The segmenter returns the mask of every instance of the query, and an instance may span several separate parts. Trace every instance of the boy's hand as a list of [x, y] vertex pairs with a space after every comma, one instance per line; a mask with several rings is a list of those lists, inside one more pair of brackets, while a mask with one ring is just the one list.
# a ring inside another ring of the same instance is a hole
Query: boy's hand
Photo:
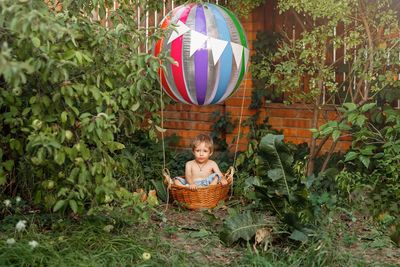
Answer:
[[[227, 185], [228, 183], [227, 179], [224, 177], [221, 179], [221, 184], [223, 185]], [[228, 178], [229, 180], [229, 177]]]
[[196, 190], [197, 188], [196, 184], [189, 184], [189, 189], [192, 190]]
[[[232, 181], [233, 180], [233, 176], [231, 175], [226, 175], [228, 176], [224, 176], [225, 181]], [[222, 184], [222, 181], [221, 182]]]

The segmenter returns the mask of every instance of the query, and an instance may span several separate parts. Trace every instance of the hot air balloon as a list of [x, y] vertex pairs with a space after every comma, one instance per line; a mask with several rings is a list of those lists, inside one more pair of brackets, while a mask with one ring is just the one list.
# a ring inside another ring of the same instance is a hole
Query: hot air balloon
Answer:
[[161, 28], [167, 31], [165, 37], [159, 40], [154, 47], [154, 54], [157, 55], [161, 52], [165, 52], [175, 60], [175, 64], [166, 64], [166, 70], [160, 69], [159, 74], [164, 91], [173, 99], [182, 103], [200, 106], [221, 103], [237, 90], [246, 72], [249, 55], [248, 44], [244, 30], [239, 21], [232, 12], [225, 8], [211, 3], [198, 4], [192, 3], [179, 6], [168, 13], [161, 23]]

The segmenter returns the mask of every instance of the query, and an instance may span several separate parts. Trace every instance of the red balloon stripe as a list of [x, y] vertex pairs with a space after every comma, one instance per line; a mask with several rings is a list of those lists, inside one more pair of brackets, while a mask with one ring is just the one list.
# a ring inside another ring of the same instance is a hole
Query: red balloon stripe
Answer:
[[[185, 83], [183, 71], [182, 49], [183, 45], [183, 35], [171, 42], [171, 56], [174, 60], [178, 62], [178, 65], [172, 65], [172, 71], [175, 83], [178, 90], [184, 100], [193, 105], [193, 101], [190, 98], [187, 92], [188, 92]], [[190, 4], [192, 5], [187, 6], [181, 15], [179, 19], [184, 23], [186, 23], [190, 11], [195, 4]]]
[[[158, 74], [159, 72], [159, 77], [161, 77], [161, 81], [166, 93], [174, 100], [179, 102], [179, 100], [173, 93], [170, 88], [166, 79], [165, 74], [162, 68], [159, 68]], [[161, 39], [157, 41], [154, 52], [155, 56], [158, 56], [163, 46], [164, 40], [166, 38], [161, 38]], [[161, 29], [166, 29], [169, 25], [171, 22], [171, 18], [172, 17], [168, 16], [163, 20], [161, 27]]]

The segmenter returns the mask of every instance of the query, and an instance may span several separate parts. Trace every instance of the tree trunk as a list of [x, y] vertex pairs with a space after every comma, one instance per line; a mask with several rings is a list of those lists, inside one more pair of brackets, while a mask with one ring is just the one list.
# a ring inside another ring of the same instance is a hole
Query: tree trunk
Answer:
[[[317, 153], [317, 139], [312, 136], [311, 135], [310, 145], [310, 149], [309, 158], [307, 164], [307, 168], [306, 175], [309, 176], [313, 174], [315, 166], [315, 158]], [[320, 112], [320, 97], [317, 97], [315, 101], [313, 112], [313, 116], [312, 123], [311, 127], [315, 129], [318, 128], [318, 120]], [[322, 81], [318, 82], [322, 85]], [[319, 87], [322, 88], [322, 87], [323, 86]]]

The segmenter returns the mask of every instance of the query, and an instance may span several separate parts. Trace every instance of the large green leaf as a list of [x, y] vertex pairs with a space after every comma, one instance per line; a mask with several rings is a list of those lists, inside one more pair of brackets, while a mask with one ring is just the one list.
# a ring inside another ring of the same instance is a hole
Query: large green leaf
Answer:
[[283, 173], [282, 169], [278, 168], [279, 169], [273, 169], [268, 171], [268, 177], [272, 179], [272, 181], [276, 181], [280, 179], [284, 179], [284, 171]]
[[345, 158], [345, 162], [353, 160], [356, 158], [357, 158], [358, 154], [357, 152], [351, 151], [347, 153]]
[[229, 245], [230, 245], [237, 241], [241, 239], [248, 241], [255, 236], [257, 229], [264, 227], [268, 224], [264, 221], [258, 216], [248, 211], [240, 214], [234, 214], [230, 217], [225, 220], [224, 225], [224, 229], [221, 233], [220, 236], [223, 241]]
[[151, 180], [151, 182], [155, 188], [156, 189], [157, 195], [162, 201], [166, 202], [167, 200], [167, 191], [164, 184], [163, 185], [163, 180], [162, 182], [160, 177], [160, 180]]
[[273, 181], [280, 180], [284, 182], [287, 193], [291, 200], [291, 193], [288, 184], [289, 173], [286, 170], [291, 168], [293, 161], [293, 156], [289, 153], [287, 148], [283, 142], [284, 135], [278, 135], [268, 134], [261, 139], [260, 146], [261, 151], [267, 154], [269, 158], [269, 162], [272, 168], [268, 173], [269, 178], [273, 180]]
[[308, 239], [307, 235], [304, 233], [298, 230], [294, 230], [290, 236], [289, 237], [289, 238], [297, 241], [306, 242]]

